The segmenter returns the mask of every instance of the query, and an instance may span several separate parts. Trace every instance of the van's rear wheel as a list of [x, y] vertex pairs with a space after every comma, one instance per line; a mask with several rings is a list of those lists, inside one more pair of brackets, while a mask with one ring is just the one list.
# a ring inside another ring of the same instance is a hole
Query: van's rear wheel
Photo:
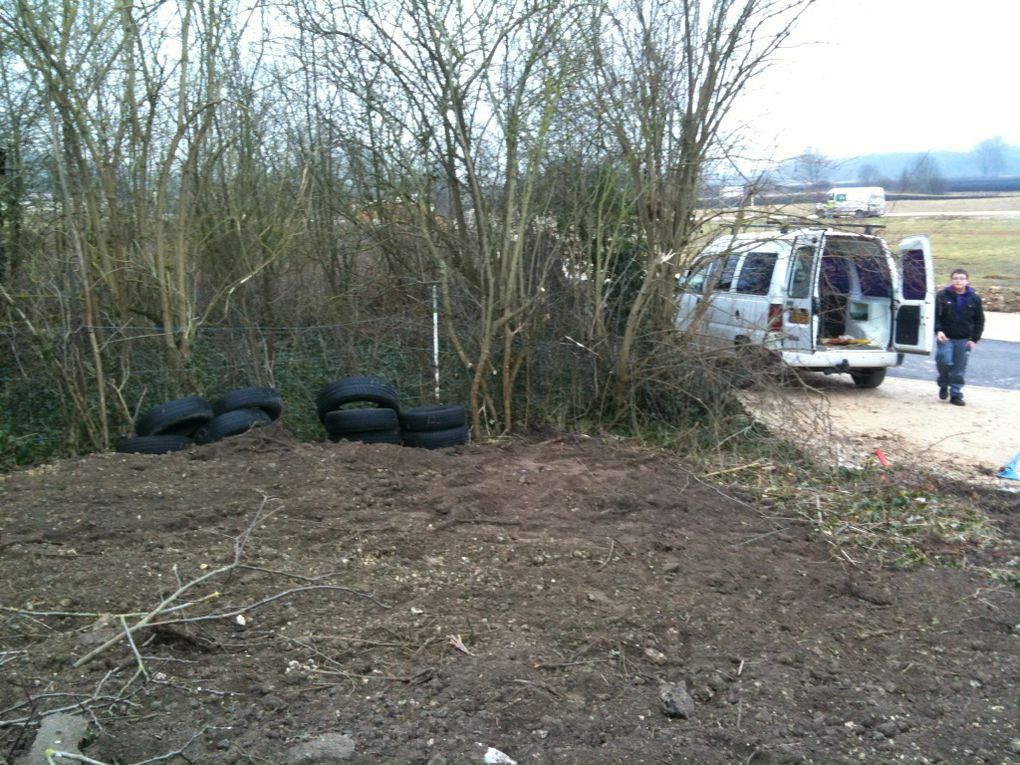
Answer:
[[875, 368], [855, 369], [850, 369], [850, 374], [855, 384], [858, 388], [871, 389], [879, 387], [885, 378], [887, 370], [884, 366]]

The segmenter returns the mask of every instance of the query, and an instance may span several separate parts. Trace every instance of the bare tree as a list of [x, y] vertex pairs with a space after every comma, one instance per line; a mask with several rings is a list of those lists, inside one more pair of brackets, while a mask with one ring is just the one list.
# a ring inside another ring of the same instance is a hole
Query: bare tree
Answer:
[[816, 188], [822, 185], [827, 185], [829, 179], [828, 174], [836, 167], [836, 163], [816, 149], [810, 147], [793, 159], [793, 177], [812, 188]]
[[860, 182], [865, 185], [881, 185], [882, 177], [877, 167], [871, 163], [864, 163], [858, 168], [857, 177]]
[[917, 156], [903, 169], [900, 179], [900, 189], [906, 191], [913, 191], [928, 194], [940, 194], [946, 191], [946, 182], [934, 157], [929, 152]]
[[488, 420], [504, 431], [513, 425], [512, 393], [528, 347], [526, 339], [543, 294], [542, 286], [554, 261], [541, 256], [528, 232], [532, 219], [541, 212], [535, 183], [564, 82], [574, 67], [567, 36], [579, 11], [563, 5], [489, 0], [469, 7], [455, 2], [427, 3], [415, 0], [387, 3], [362, 0], [338, 5], [319, 3], [295, 6], [295, 19], [304, 34], [330, 41], [318, 62], [310, 62], [341, 96], [352, 117], [340, 126], [349, 164], [361, 181], [370, 221], [405, 222], [417, 231], [416, 246], [428, 262], [422, 271], [441, 284], [448, 313], [455, 315], [473, 303], [471, 322], [450, 325], [452, 342], [471, 377], [470, 400], [476, 429]]
[[1006, 166], [1006, 147], [1001, 135], [981, 142], [975, 147], [972, 153], [979, 167], [982, 176], [994, 176], [1002, 174]]
[[[262, 267], [244, 253], [234, 259], [248, 262], [244, 275], [231, 272], [226, 284], [213, 286], [210, 303], [200, 306], [200, 286], [210, 284], [197, 273], [210, 238], [203, 222], [217, 217], [212, 208], [224, 197], [209, 190], [223, 179], [215, 160], [239, 143], [237, 134], [224, 135], [214, 130], [225, 103], [238, 104], [228, 91], [231, 82], [223, 69], [240, 46], [239, 16], [214, 0], [180, 0], [172, 14], [158, 5], [133, 5], [105, 0], [85, 5], [15, 0], [0, 11], [0, 30], [23, 75], [15, 91], [4, 76], [4, 99], [11, 106], [27, 100], [39, 114], [37, 137], [45, 137], [48, 176], [44, 197], [55, 213], [48, 229], [48, 257], [37, 257], [33, 266], [62, 315], [61, 330], [68, 341], [66, 357], [53, 362], [67, 366], [57, 378], [67, 380], [88, 440], [97, 446], [109, 444], [112, 407], [128, 418], [129, 406], [120, 396], [131, 375], [129, 348], [115, 337], [125, 327], [140, 323], [162, 339], [170, 368], [186, 367], [195, 333], [215, 304]], [[84, 337], [86, 353], [79, 353], [72, 340]], [[238, 217], [233, 222], [258, 226], [258, 219]], [[28, 319], [33, 306], [18, 306]], [[50, 314], [39, 304], [41, 317]]]
[[730, 109], [750, 80], [763, 71], [801, 13], [813, 0], [684, 0], [674, 5], [632, 0], [605, 12], [594, 27], [600, 31], [594, 42], [591, 92], [606, 130], [615, 140], [619, 155], [628, 173], [645, 248], [641, 264], [643, 279], [629, 310], [614, 369], [616, 402], [623, 407], [631, 394], [636, 344], [643, 330], [657, 332], [669, 328], [673, 310], [673, 274], [680, 270], [682, 259], [700, 226], [696, 214], [700, 170], [712, 151], [717, 151], [723, 124]]

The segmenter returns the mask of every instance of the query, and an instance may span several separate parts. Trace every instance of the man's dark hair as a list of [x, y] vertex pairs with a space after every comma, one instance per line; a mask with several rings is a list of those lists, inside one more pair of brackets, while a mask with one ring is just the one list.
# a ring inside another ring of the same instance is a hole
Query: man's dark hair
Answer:
[[961, 268], [955, 268], [951, 273], [951, 277], [960, 274], [969, 279], [969, 274], [965, 269]]

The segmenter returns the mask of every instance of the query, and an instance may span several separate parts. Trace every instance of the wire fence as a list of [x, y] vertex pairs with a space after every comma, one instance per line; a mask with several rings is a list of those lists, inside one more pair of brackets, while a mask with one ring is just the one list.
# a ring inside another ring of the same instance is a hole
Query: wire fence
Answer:
[[[186, 357], [169, 351], [166, 332], [155, 326], [82, 325], [72, 328], [34, 328], [8, 321], [0, 330], [0, 408], [0, 468], [88, 451], [100, 446], [90, 415], [99, 416], [103, 388], [111, 437], [130, 435], [136, 416], [152, 406], [184, 395], [200, 395], [211, 398], [248, 385], [274, 387], [286, 403], [285, 425], [301, 439], [323, 439], [324, 432], [315, 412], [315, 396], [328, 382], [351, 375], [376, 375], [394, 384], [405, 407], [434, 402], [467, 404], [473, 372], [455, 352], [442, 331], [436, 356], [433, 317], [424, 312], [407, 312], [304, 326], [223, 324], [202, 326], [190, 334], [190, 350]], [[597, 404], [592, 382], [597, 373], [589, 350], [564, 339], [537, 341], [528, 351], [511, 395], [517, 397], [520, 425], [536, 414], [564, 425]], [[102, 371], [98, 370], [91, 342], [94, 336], [101, 351]], [[482, 412], [482, 422], [491, 422], [487, 412]]]
[[[188, 356], [169, 352], [166, 333], [157, 327], [121, 326], [80, 326], [70, 330], [51, 327], [33, 330], [10, 323], [0, 328], [0, 400], [0, 452], [8, 451], [6, 462], [19, 462], [32, 453], [48, 455], [76, 452], [96, 437], [82, 420], [83, 409], [99, 414], [101, 386], [106, 398], [111, 432], [127, 435], [137, 414], [158, 403], [185, 395], [201, 395], [211, 398], [235, 388], [257, 385], [277, 388], [288, 403], [288, 424], [309, 436], [315, 431], [314, 398], [319, 389], [332, 380], [349, 375], [372, 374], [394, 381], [408, 405], [430, 401], [434, 387], [431, 327], [404, 314], [305, 327], [220, 325], [203, 326], [192, 334]], [[462, 399], [465, 380], [459, 362], [446, 350], [440, 353], [442, 394]], [[89, 338], [96, 336], [103, 365], [99, 368]]]

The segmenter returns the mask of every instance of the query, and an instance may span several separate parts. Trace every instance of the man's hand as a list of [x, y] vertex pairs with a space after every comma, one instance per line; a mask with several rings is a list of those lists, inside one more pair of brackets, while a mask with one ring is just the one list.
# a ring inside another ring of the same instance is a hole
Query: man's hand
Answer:
[[941, 344], [947, 342], [947, 338], [944, 332], [939, 331], [936, 336], [937, 341]]
[[976, 346], [976, 342], [972, 340], [968, 340], [966, 346], [968, 350], [973, 350]]

